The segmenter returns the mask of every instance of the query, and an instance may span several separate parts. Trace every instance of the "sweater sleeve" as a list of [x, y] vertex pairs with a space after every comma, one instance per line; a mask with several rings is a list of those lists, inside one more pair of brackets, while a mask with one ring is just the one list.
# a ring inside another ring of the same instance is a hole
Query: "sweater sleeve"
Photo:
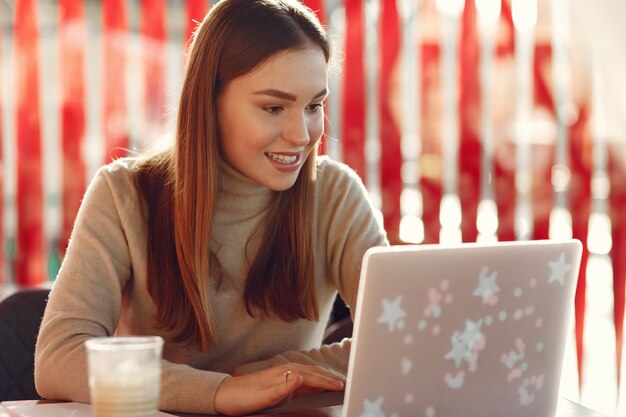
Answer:
[[389, 245], [386, 233], [382, 224], [370, 199], [369, 194], [361, 179], [353, 170], [346, 166], [329, 160], [326, 167], [322, 172], [326, 174], [320, 194], [320, 228], [325, 231], [325, 254], [327, 261], [327, 277], [332, 283], [348, 306], [353, 320], [356, 306], [356, 302], [363, 255], [371, 247]]
[[[389, 245], [385, 231], [377, 218], [367, 191], [358, 175], [345, 165], [324, 158], [320, 164], [319, 177], [318, 200], [316, 204], [318, 212], [318, 248], [324, 248], [324, 253], [315, 256], [323, 256], [326, 261], [324, 276], [338, 292], [349, 307], [353, 320], [356, 304], [362, 259], [365, 252], [371, 247]], [[234, 374], [246, 374], [276, 365], [293, 362], [303, 364], [319, 365], [336, 371], [345, 375], [347, 371], [351, 340], [346, 338], [342, 342], [307, 350], [285, 352], [267, 360], [244, 365], [237, 368]]]
[[[35, 355], [35, 380], [38, 393], [45, 398], [83, 402], [89, 402], [88, 372], [84, 342], [90, 338], [114, 335], [119, 322], [122, 304], [122, 292], [132, 279], [146, 279], [134, 277], [128, 231], [132, 226], [127, 223], [141, 221], [141, 214], [129, 215], [128, 210], [141, 211], [136, 191], [129, 174], [115, 173], [116, 168], [104, 167], [99, 171], [89, 186], [78, 214], [66, 255], [52, 289], [39, 333]], [[183, 364], [177, 364], [162, 360], [162, 370], [161, 409], [186, 412], [215, 413], [214, 402], [215, 393], [226, 374], [199, 370]]]

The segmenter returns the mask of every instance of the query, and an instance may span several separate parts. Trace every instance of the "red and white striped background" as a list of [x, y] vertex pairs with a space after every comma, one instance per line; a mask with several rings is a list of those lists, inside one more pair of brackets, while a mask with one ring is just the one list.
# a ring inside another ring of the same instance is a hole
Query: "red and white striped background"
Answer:
[[[621, 362], [626, 266], [626, 187], [621, 179], [625, 169], [614, 156], [602, 129], [593, 124], [599, 107], [594, 105], [592, 81], [578, 62], [571, 37], [561, 37], [555, 29], [568, 22], [568, 0], [538, 0], [526, 71], [521, 71], [522, 35], [514, 21], [515, 0], [504, 0], [493, 36], [493, 58], [488, 60], [479, 22], [481, 0], [447, 1], [461, 5], [459, 17], [444, 13], [446, 0], [305, 0], [321, 17], [342, 53], [342, 71], [333, 77], [327, 111], [329, 120], [323, 151], [355, 168], [370, 188], [392, 242], [446, 242], [445, 229], [451, 218], [445, 206], [449, 196], [461, 206], [456, 231], [458, 240], [578, 237], [586, 247], [577, 291], [572, 350], [576, 353], [566, 372], [572, 395], [609, 415], [625, 411], [618, 379]], [[0, 285], [32, 286], [55, 278], [85, 187], [97, 167], [159, 138], [171, 121], [183, 72], [184, 48], [192, 30], [211, 5], [208, 0], [89, 0], [9, 0], [0, 3], [1, 132], [2, 243]], [[486, 229], [481, 226], [481, 200], [491, 200], [485, 215], [497, 216]], [[597, 316], [610, 326], [598, 335], [588, 321]], [[522, 201], [530, 202], [530, 222], [523, 223]], [[526, 114], [518, 107], [525, 90], [528, 108]]]

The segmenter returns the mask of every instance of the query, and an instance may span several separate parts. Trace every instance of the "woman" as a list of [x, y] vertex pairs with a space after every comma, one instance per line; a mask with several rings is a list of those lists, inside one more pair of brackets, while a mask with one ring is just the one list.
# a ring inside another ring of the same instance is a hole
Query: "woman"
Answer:
[[210, 11], [195, 33], [188, 60], [179, 108], [175, 146], [156, 155], [118, 160], [100, 170], [87, 190], [62, 267], [50, 296], [37, 344], [35, 372], [37, 390], [46, 398], [89, 401], [84, 341], [92, 337], [112, 335], [159, 335], [164, 338], [161, 410], [239, 415], [269, 407], [291, 397], [323, 390], [343, 390], [350, 341], [321, 347], [322, 336], [337, 292], [354, 308], [362, 254], [371, 246], [388, 244], [358, 177], [343, 165], [315, 156], [324, 125], [323, 101], [327, 95], [327, 80], [331, 53], [329, 42], [314, 14], [295, 0], [223, 0]]

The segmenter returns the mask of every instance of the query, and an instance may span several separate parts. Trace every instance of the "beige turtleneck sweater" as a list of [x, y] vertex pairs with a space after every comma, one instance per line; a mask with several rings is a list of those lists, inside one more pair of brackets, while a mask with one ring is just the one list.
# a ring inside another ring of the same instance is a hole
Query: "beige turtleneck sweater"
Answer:
[[[388, 244], [385, 233], [376, 220], [365, 189], [357, 175], [344, 165], [323, 157], [318, 160], [318, 175], [314, 210], [315, 262], [320, 321], [299, 320], [289, 323], [276, 318], [265, 319], [248, 316], [242, 300], [250, 255], [243, 254], [249, 237], [263, 220], [265, 204], [275, 193], [248, 179], [223, 163], [223, 181], [212, 237], [217, 257], [225, 273], [221, 285], [211, 287], [214, 312], [218, 326], [218, 343], [209, 352], [201, 352], [198, 347], [166, 342], [163, 348], [161, 409], [183, 412], [215, 413], [214, 402], [215, 393], [222, 380], [232, 372], [245, 373], [287, 361], [318, 364], [346, 373], [350, 344], [349, 340], [330, 346], [320, 346], [337, 291], [354, 311], [362, 256], [369, 247]], [[130, 171], [136, 159], [126, 158], [112, 163], [100, 169], [86, 192], [61, 269], [52, 289], [38, 338], [35, 360], [35, 375], [37, 390], [44, 398], [89, 402], [86, 359], [83, 342], [91, 337], [113, 335], [164, 335], [155, 324], [155, 307], [146, 289], [147, 249], [147, 213]], [[247, 249], [254, 252], [258, 246]]]

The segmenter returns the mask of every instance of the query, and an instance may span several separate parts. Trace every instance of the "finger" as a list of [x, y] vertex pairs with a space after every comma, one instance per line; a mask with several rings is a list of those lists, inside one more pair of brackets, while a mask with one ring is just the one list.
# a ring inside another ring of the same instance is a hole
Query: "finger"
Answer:
[[344, 389], [345, 383], [342, 377], [339, 377], [335, 375], [327, 375], [316, 372], [305, 371], [301, 370], [295, 370], [289, 376], [290, 379], [292, 375], [297, 375], [302, 377], [302, 386], [319, 390], [323, 390], [340, 391]]
[[278, 384], [277, 388], [281, 388], [291, 392], [295, 389], [302, 385], [303, 381], [303, 377], [297, 371], [295, 372], [289, 369], [281, 374], [281, 380], [282, 384]]
[[276, 406], [290, 401], [293, 394], [302, 386], [303, 378], [299, 375], [294, 375], [292, 371], [287, 371], [281, 375], [282, 381], [269, 390], [269, 392], [266, 397], [268, 401], [264, 408]]
[[341, 381], [345, 383], [345, 376], [331, 369], [326, 368], [321, 366], [313, 365], [306, 365], [293, 364], [285, 366], [289, 369], [299, 369], [305, 372], [313, 374], [321, 375], [331, 379], [335, 379]]
[[291, 370], [287, 370], [283, 375], [285, 380], [285, 383], [286, 381], [287, 383], [289, 375], [293, 372]]
[[[231, 377], [224, 381], [220, 387], [216, 396], [216, 411], [221, 414], [230, 415], [238, 415], [247, 414], [258, 410], [275, 406], [280, 403], [287, 402], [291, 399], [292, 393], [298, 389], [302, 383], [302, 377], [289, 374], [286, 378], [284, 373], [278, 373], [274, 372], [272, 376], [266, 374], [257, 374], [253, 376], [235, 377]], [[259, 376], [263, 377], [267, 376], [272, 379], [265, 381], [259, 380]]]

